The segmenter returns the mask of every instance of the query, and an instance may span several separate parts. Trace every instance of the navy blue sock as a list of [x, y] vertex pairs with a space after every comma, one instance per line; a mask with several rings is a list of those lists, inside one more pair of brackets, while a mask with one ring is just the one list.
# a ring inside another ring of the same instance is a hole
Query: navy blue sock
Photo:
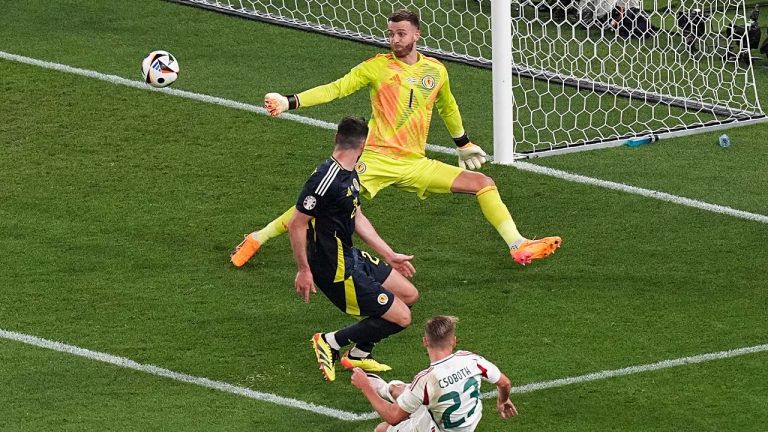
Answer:
[[365, 343], [356, 343], [355, 346], [357, 348], [364, 352], [371, 353], [375, 345], [375, 344], [371, 342], [367, 342]]
[[385, 338], [402, 331], [405, 328], [390, 322], [380, 317], [369, 317], [350, 326], [343, 328], [335, 333], [335, 337], [338, 344], [343, 347], [354, 341], [357, 347], [367, 352], [371, 352], [375, 344]]

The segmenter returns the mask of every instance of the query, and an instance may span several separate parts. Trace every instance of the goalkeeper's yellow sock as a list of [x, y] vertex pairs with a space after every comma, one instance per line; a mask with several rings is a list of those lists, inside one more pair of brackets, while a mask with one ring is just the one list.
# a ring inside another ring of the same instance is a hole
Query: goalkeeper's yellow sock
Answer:
[[256, 232], [251, 233], [251, 236], [262, 245], [271, 239], [287, 232], [287, 225], [291, 218], [295, 210], [293, 206], [262, 229]]
[[480, 190], [476, 194], [480, 207], [485, 217], [494, 227], [502, 237], [509, 247], [511, 248], [521, 243], [524, 239], [518, 230], [513, 220], [509, 211], [501, 199], [496, 186], [489, 186]]

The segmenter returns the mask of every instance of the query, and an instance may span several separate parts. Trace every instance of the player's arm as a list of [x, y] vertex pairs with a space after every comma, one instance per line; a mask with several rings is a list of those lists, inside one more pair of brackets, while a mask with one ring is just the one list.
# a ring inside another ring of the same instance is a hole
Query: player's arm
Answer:
[[507, 376], [502, 373], [496, 365], [479, 356], [476, 360], [483, 380], [496, 385], [497, 389], [497, 410], [502, 418], [505, 419], [517, 415], [517, 410], [515, 406], [509, 399], [511, 392], [511, 382]]
[[476, 169], [480, 168], [486, 161], [486, 154], [481, 148], [470, 141], [464, 129], [461, 116], [458, 105], [450, 89], [450, 83], [447, 73], [443, 77], [444, 81], [439, 91], [435, 103], [439, 114], [443, 120], [457, 147], [459, 155], [458, 163], [461, 168]]
[[307, 232], [309, 223], [314, 217], [296, 210], [287, 225], [294, 258], [297, 265], [297, 274], [295, 280], [295, 287], [297, 295], [303, 298], [305, 302], [309, 302], [310, 292], [315, 293], [316, 289], [314, 285], [312, 273], [308, 262], [306, 249], [307, 243]]
[[391, 266], [402, 275], [409, 278], [415, 274], [415, 269], [411, 262], [413, 255], [406, 255], [395, 252], [379, 235], [369, 220], [363, 213], [361, 207], [358, 206], [355, 217], [355, 231], [360, 238], [366, 243]]
[[297, 273], [294, 284], [296, 289], [296, 293], [308, 303], [310, 292], [315, 293], [316, 289], [313, 280], [313, 276], [308, 262], [307, 249], [307, 232], [310, 221], [321, 213], [324, 206], [324, 196], [316, 194], [318, 187], [327, 173], [327, 163], [318, 167], [305, 183], [297, 199], [294, 213], [286, 226], [289, 232], [290, 242], [297, 268]]
[[283, 95], [276, 93], [268, 93], [265, 97], [264, 102], [266, 110], [273, 116], [278, 116], [284, 111], [296, 109], [303, 106], [306, 107], [323, 104], [341, 98], [345, 97], [355, 92], [370, 82], [370, 76], [369, 72], [370, 66], [368, 61], [355, 67], [348, 73], [339, 79], [333, 82], [315, 87], [300, 93], [292, 95]]
[[517, 415], [517, 410], [514, 404], [509, 399], [511, 391], [511, 381], [502, 373], [499, 380], [496, 384], [497, 390], [497, 409], [502, 419], [506, 419], [511, 417]]
[[404, 410], [396, 403], [391, 403], [381, 398], [377, 392], [372, 387], [366, 374], [359, 368], [355, 368], [352, 375], [352, 384], [359, 389], [371, 404], [373, 408], [385, 422], [391, 425], [396, 425], [409, 417], [410, 413]]

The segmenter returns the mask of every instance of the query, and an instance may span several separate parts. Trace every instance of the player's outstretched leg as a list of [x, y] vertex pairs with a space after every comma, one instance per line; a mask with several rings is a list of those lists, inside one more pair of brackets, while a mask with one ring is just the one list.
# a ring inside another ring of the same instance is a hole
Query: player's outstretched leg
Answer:
[[506, 205], [502, 201], [497, 188], [491, 178], [480, 173], [469, 171], [463, 171], [454, 181], [451, 188], [452, 192], [467, 193], [475, 193], [481, 209], [488, 222], [492, 224], [507, 244], [510, 250], [510, 254], [517, 263], [524, 265], [531, 263], [535, 259], [546, 258], [555, 252], [562, 243], [561, 238], [555, 236], [534, 240], [530, 240], [522, 236], [519, 232]]
[[291, 207], [280, 216], [271, 222], [261, 230], [250, 233], [245, 238], [230, 254], [230, 261], [236, 267], [241, 267], [247, 263], [260, 249], [266, 242], [273, 238], [285, 233], [287, 230], [286, 226], [295, 210], [295, 207]]
[[476, 195], [482, 211], [486, 218], [497, 230], [507, 243], [510, 249], [510, 254], [517, 263], [523, 265], [531, 263], [533, 259], [541, 259], [550, 256], [561, 245], [562, 241], [560, 237], [555, 236], [534, 240], [526, 239], [519, 233], [508, 209], [502, 201], [495, 185], [488, 185], [479, 190]]

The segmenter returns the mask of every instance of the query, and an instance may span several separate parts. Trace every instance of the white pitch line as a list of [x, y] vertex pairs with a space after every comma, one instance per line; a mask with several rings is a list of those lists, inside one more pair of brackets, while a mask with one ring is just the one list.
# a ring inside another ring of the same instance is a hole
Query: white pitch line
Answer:
[[[379, 416], [375, 412], [363, 413], [355, 413], [253, 390], [248, 388], [173, 371], [149, 364], [141, 364], [127, 358], [82, 348], [21, 333], [0, 329], [0, 338], [11, 340], [126, 368], [199, 386], [291, 408], [304, 410], [329, 417], [347, 421], [358, 421], [375, 419]], [[691, 364], [700, 363], [768, 351], [768, 344], [692, 356], [612, 370], [606, 370], [584, 375], [528, 384], [513, 388], [512, 392], [518, 394], [529, 393], [534, 391], [647, 372]], [[482, 393], [482, 399], [496, 397], [496, 391]]]
[[596, 186], [651, 198], [721, 214], [768, 224], [768, 216], [744, 211], [725, 206], [707, 203], [702, 201], [691, 199], [662, 192], [599, 179], [571, 173], [564, 171], [525, 162], [518, 161], [512, 165], [522, 170], [528, 171], [558, 178], [569, 181]]
[[[528, 393], [539, 390], [566, 386], [569, 385], [630, 375], [686, 365], [706, 362], [768, 351], [768, 344], [754, 346], [704, 354], [697, 355], [675, 359], [665, 360], [650, 364], [631, 366], [619, 369], [601, 371], [578, 376], [528, 384], [517, 387], [513, 387], [512, 393]], [[482, 394], [483, 398], [496, 397], [496, 390]]]
[[[113, 356], [17, 333], [0, 330], [0, 336], [43, 347], [86, 357], [105, 362], [215, 389], [313, 412], [345, 420], [365, 420], [375, 418], [376, 414], [358, 414], [259, 392], [225, 383], [178, 373], [150, 365], [142, 365], [125, 358]], [[570, 173], [525, 162], [518, 162], [511, 165], [520, 169], [566, 180], [620, 191], [753, 221], [768, 223], [768, 216], [748, 212], [656, 191]], [[7, 60], [87, 77], [134, 88], [162, 93], [261, 114], [269, 115], [263, 107], [213, 96], [170, 88], [156, 89], [140, 81], [36, 59], [0, 51], [0, 58]], [[753, 347], [664, 361], [650, 365], [636, 366], [610, 371], [604, 371], [581, 376], [525, 385], [514, 389], [514, 393], [524, 393], [530, 391], [654, 370], [691, 363], [695, 363], [768, 350], [768, 344]], [[330, 130], [336, 129], [335, 124], [286, 112], [280, 118]], [[427, 144], [428, 150], [456, 155], [456, 149]], [[489, 398], [496, 393], [491, 392], [483, 395]]]
[[[527, 171], [550, 176], [566, 180], [610, 189], [643, 196], [699, 209], [763, 223], [768, 223], [768, 216], [757, 214], [656, 191], [574, 174], [525, 162], [515, 162], [511, 166]], [[161, 89], [154, 88], [141, 81], [127, 79], [122, 77], [74, 67], [0, 51], [0, 59], [2, 59], [78, 75], [138, 89], [157, 92], [256, 113], [263, 115], [269, 115], [263, 107], [255, 105], [203, 94], [166, 87]], [[330, 130], [336, 130], [336, 124], [291, 113], [284, 113], [279, 118]], [[456, 155], [456, 149], [431, 144], [427, 144], [426, 148], [430, 151]]]
[[90, 350], [71, 345], [21, 333], [0, 329], [0, 338], [8, 339], [27, 344], [114, 365], [121, 367], [204, 387], [278, 405], [307, 411], [342, 420], [351, 421], [367, 420], [379, 417], [374, 413], [358, 414], [298, 400], [279, 396], [273, 394], [255, 391], [247, 388], [205, 378], [190, 375], [173, 371], [149, 364], [141, 364], [127, 358]]
[[[127, 79], [119, 76], [106, 74], [90, 70], [70, 66], [58, 63], [41, 60], [0, 51], [0, 58], [11, 61], [82, 76], [142, 90], [151, 91], [223, 106], [256, 113], [268, 116], [267, 110], [260, 106], [208, 95], [168, 87], [164, 88], [155, 88], [141, 81]], [[337, 124], [290, 113], [284, 113], [279, 118], [329, 130], [336, 130]], [[427, 146], [429, 150], [450, 154], [458, 154], [455, 149], [428, 144]]]
[[[0, 58], [11, 61], [82, 76], [142, 90], [151, 91], [223, 106], [235, 109], [247, 111], [265, 115], [269, 115], [265, 108], [260, 106], [208, 95], [168, 87], [164, 88], [155, 88], [141, 81], [127, 79], [119, 76], [106, 74], [94, 71], [28, 57], [0, 51]], [[338, 124], [290, 113], [284, 113], [278, 118], [334, 131]], [[427, 144], [427, 148], [432, 151], [457, 155], [457, 150], [451, 148], [429, 144]]]

